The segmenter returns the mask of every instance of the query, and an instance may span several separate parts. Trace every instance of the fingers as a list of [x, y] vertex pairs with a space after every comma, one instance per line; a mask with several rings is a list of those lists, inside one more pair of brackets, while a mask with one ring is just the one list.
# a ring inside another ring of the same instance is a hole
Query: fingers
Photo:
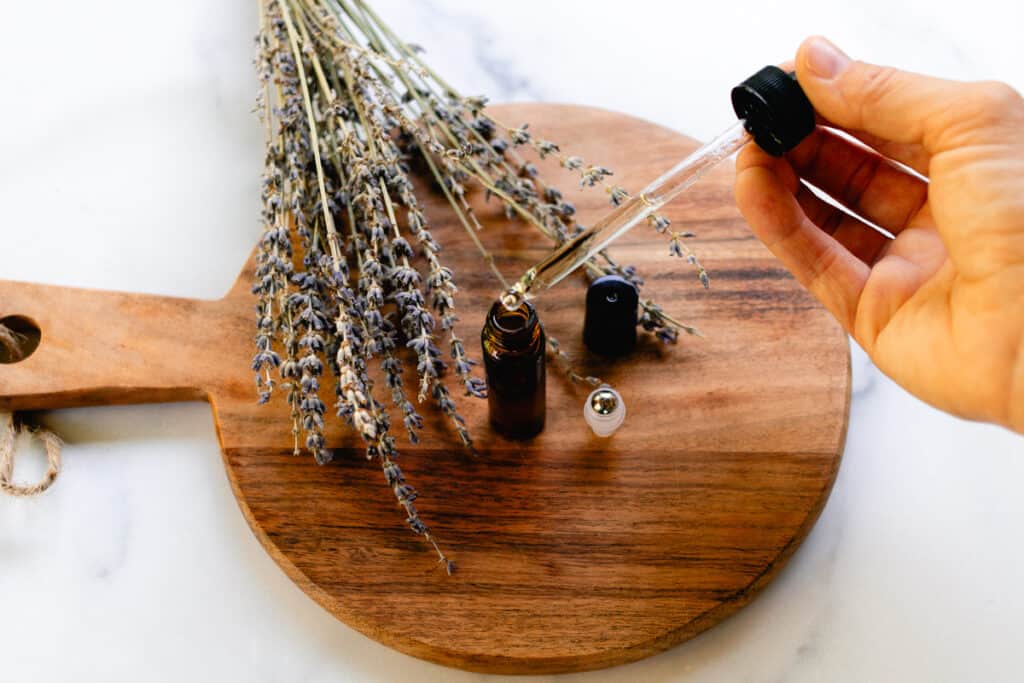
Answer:
[[[810, 38], [801, 46], [795, 61], [798, 80], [821, 117], [918, 169], [926, 170], [931, 182], [929, 204], [938, 231], [959, 273], [970, 280], [984, 279], [1024, 260], [1024, 234], [1020, 229], [1020, 180], [1024, 163], [1024, 99], [1008, 85], [994, 82], [959, 83], [854, 61], [823, 38]], [[851, 192], [845, 200], [857, 200], [858, 212], [867, 217], [869, 209], [889, 214], [874, 222], [892, 230], [907, 222], [900, 214], [919, 194], [910, 180], [897, 183], [910, 191], [903, 202], [884, 201], [883, 189], [894, 185], [860, 180], [857, 175], [878, 176], [883, 171], [857, 170], [841, 190]]]
[[885, 254], [872, 269], [871, 275], [862, 293], [859, 304], [857, 320], [853, 335], [866, 351], [872, 353], [880, 333], [887, 328], [895, 315], [927, 281], [937, 273], [946, 261], [946, 252], [937, 231], [925, 229], [910, 229], [901, 234], [899, 238], [889, 244]]
[[893, 240], [856, 217], [821, 199], [807, 185], [802, 185], [796, 195], [797, 201], [810, 221], [833, 238], [860, 260], [869, 266], [873, 266]]
[[857, 214], [895, 234], [904, 229], [923, 207], [928, 197], [928, 183], [894, 164], [879, 154], [824, 128], [819, 128], [786, 156], [797, 174], [838, 201]]
[[949, 128], [951, 103], [964, 97], [964, 84], [910, 73], [853, 60], [823, 37], [811, 37], [802, 44], [795, 59], [798, 81], [817, 110], [827, 119], [843, 129], [859, 131], [899, 144], [919, 144], [928, 152], [933, 154], [942, 148], [944, 135]]
[[[913, 170], [925, 178], [929, 177], [929, 167], [931, 156], [920, 144], [912, 143], [895, 143], [863, 131], [843, 130], [850, 135], [884, 156]], [[827, 123], [823, 125], [830, 125], [835, 128], [835, 124]]]
[[791, 170], [788, 177], [781, 165], [787, 163], [783, 160], [774, 159], [756, 147], [749, 146], [738, 157], [735, 190], [736, 202], [753, 231], [784, 264], [797, 279], [815, 295], [848, 331], [853, 331], [858, 301], [869, 274], [869, 267], [832, 236], [820, 229], [808, 218], [795, 195], [800, 185]]
[[[927, 177], [928, 173], [928, 165], [931, 155], [924, 151], [920, 144], [912, 143], [908, 144], [892, 142], [878, 136], [863, 131], [845, 130], [844, 132], [856, 138], [885, 156], [906, 166]], [[819, 125], [835, 128], [840, 128], [838, 125], [824, 117], [820, 112], [816, 112], [816, 116]], [[787, 72], [795, 72], [795, 60], [787, 60], [778, 64], [779, 68]]]
[[842, 130], [843, 133], [852, 137], [886, 157], [913, 170], [921, 176], [928, 177], [931, 156], [919, 143], [896, 143], [864, 131], [844, 129], [834, 122], [830, 121], [819, 113], [816, 113], [817, 125], [829, 128], [833, 130]]

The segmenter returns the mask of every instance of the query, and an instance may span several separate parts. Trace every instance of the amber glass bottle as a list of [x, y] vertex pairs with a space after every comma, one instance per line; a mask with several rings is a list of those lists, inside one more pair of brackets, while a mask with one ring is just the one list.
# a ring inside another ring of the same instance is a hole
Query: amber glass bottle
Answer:
[[481, 334], [487, 383], [490, 420], [495, 430], [507, 437], [521, 439], [532, 437], [543, 429], [545, 420], [545, 336], [534, 308], [526, 301], [515, 311], [509, 311], [500, 302], [496, 302], [488, 314]]

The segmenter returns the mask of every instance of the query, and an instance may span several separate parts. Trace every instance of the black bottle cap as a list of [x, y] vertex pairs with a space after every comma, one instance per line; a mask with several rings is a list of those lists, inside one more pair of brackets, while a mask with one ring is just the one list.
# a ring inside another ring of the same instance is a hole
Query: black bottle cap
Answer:
[[625, 354], [632, 350], [635, 345], [638, 310], [638, 291], [632, 283], [617, 275], [606, 275], [593, 281], [587, 291], [584, 330], [584, 342], [591, 351], [600, 355], [613, 356]]
[[759, 146], [773, 156], [780, 156], [793, 148], [815, 130], [815, 110], [793, 75], [775, 66], [766, 66], [731, 90], [732, 105], [737, 116], [745, 121], [745, 126]]

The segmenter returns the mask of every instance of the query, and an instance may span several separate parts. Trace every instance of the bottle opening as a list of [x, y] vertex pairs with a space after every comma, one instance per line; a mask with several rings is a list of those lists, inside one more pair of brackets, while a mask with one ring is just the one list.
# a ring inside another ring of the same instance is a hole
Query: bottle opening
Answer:
[[527, 328], [530, 314], [523, 305], [512, 312], [502, 306], [500, 310], [495, 317], [495, 326], [502, 332], [509, 334], [515, 334], [521, 332]]
[[497, 301], [490, 310], [485, 331], [489, 328], [495, 339], [499, 339], [501, 344], [507, 348], [513, 348], [523, 345], [528, 345], [535, 335], [539, 322], [534, 307], [524, 300], [515, 310], [508, 310], [501, 301]]

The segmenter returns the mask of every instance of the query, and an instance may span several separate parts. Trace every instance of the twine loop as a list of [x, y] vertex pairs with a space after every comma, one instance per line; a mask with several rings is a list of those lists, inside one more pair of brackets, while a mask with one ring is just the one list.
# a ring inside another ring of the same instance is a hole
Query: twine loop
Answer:
[[[24, 425], [16, 425], [13, 413], [0, 414], [0, 490], [12, 496], [23, 497], [35, 496], [47, 490], [55, 481], [60, 471], [62, 441], [53, 433], [44, 429], [27, 429]], [[17, 437], [27, 430], [35, 438], [42, 442], [47, 456], [47, 469], [42, 479], [34, 484], [20, 484], [12, 481]], [[16, 360], [23, 357], [20, 341], [22, 336], [0, 324], [0, 343], [11, 358]]]
[[44, 429], [29, 430], [30, 434], [41, 441], [45, 449], [47, 457], [47, 469], [42, 479], [34, 484], [20, 484], [12, 481], [17, 437], [27, 429], [23, 426], [16, 426], [12, 414], [8, 413], [0, 420], [0, 490], [10, 495], [18, 497], [27, 497], [37, 495], [47, 490], [57, 478], [61, 467], [61, 453], [62, 441], [53, 433]]

